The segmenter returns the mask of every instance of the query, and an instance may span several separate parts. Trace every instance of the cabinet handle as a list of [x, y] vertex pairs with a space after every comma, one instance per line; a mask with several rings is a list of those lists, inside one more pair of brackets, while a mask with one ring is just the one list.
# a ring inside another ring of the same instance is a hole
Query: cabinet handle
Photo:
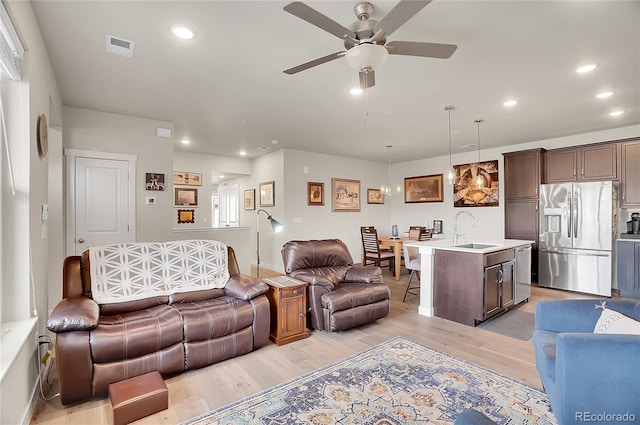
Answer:
[[298, 290], [294, 290], [293, 293], [295, 295], [299, 294], [298, 293]]

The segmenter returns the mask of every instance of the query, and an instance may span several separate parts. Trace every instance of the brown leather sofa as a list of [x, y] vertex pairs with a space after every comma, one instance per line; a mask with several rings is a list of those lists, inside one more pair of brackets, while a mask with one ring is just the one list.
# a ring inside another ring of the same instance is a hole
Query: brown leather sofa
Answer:
[[340, 239], [328, 239], [326, 240], [292, 241], [286, 243], [281, 250], [285, 271], [289, 276], [309, 283], [307, 290], [308, 311], [311, 319], [307, 321], [313, 329], [339, 331], [362, 325], [387, 316], [390, 310], [390, 290], [383, 280], [381, 268], [376, 266], [354, 266], [352, 258], [345, 244]]
[[233, 249], [227, 246], [227, 264], [230, 277], [223, 288], [184, 292], [165, 296], [156, 296], [128, 302], [99, 305], [92, 297], [89, 250], [81, 256], [66, 257], [63, 268], [63, 298], [54, 309], [47, 323], [48, 329], [56, 334], [55, 345], [61, 400], [64, 405], [107, 393], [109, 384], [157, 370], [165, 377], [177, 374], [183, 371], [198, 368], [252, 351], [268, 342], [270, 322], [269, 303], [265, 294], [268, 288], [266, 284], [248, 276], [241, 275]]

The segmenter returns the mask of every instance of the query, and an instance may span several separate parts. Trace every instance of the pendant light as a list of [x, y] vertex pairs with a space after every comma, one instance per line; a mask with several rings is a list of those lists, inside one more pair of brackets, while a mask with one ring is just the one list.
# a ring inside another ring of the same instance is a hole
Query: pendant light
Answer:
[[484, 183], [484, 179], [481, 173], [480, 172], [480, 124], [484, 121], [481, 119], [477, 119], [473, 121], [477, 124], [477, 141], [478, 161], [477, 159], [478, 165], [478, 170], [476, 180], [476, 188], [479, 189], [483, 189]]
[[449, 144], [449, 168], [446, 174], [447, 182], [452, 185], [455, 181], [455, 172], [452, 166], [452, 149], [451, 118], [451, 111], [456, 107], [449, 105], [444, 108], [448, 113], [448, 122]]
[[387, 197], [391, 195], [391, 149], [392, 145], [385, 145], [388, 150], [388, 185], [385, 187], [383, 184], [381, 187], [382, 193], [383, 191], [384, 196], [388, 196]]

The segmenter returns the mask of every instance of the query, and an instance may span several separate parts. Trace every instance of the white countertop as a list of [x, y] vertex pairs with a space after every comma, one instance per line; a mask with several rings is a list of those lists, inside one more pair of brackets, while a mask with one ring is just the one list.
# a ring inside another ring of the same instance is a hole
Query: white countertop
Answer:
[[[494, 239], [472, 238], [463, 238], [454, 245], [452, 239], [448, 239], [424, 241], [407, 241], [404, 245], [420, 248], [420, 253], [427, 253], [438, 249], [483, 254], [522, 246], [531, 245], [535, 241], [528, 240], [506, 239]], [[458, 246], [470, 243], [493, 245], [485, 248], [466, 248]]]

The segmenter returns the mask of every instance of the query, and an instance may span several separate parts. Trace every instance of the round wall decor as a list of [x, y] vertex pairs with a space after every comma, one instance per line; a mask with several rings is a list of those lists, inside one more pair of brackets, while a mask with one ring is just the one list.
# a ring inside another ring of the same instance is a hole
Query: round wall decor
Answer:
[[48, 127], [46, 115], [43, 113], [38, 116], [37, 123], [37, 143], [38, 153], [41, 158], [47, 157], [48, 149]]

